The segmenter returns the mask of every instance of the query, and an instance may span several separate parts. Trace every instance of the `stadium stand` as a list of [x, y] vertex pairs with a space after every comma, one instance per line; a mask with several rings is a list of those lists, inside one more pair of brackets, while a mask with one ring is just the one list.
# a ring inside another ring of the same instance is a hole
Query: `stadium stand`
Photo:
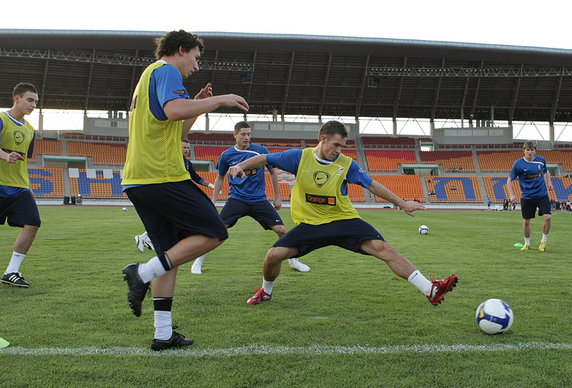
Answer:
[[463, 176], [459, 177], [439, 176], [435, 177], [427, 176], [425, 178], [429, 194], [430, 202], [450, 202], [454, 203], [461, 202], [482, 202], [483, 200], [478, 182], [477, 177], [473, 176]]
[[467, 171], [472, 172], [476, 171], [476, 170], [471, 151], [424, 151], [419, 153], [420, 157], [421, 163], [441, 164], [444, 172], [463, 172]]
[[127, 199], [127, 197], [122, 190], [120, 172], [115, 170], [107, 170], [107, 173], [102, 170], [93, 170], [79, 169], [79, 177], [75, 178], [70, 177], [70, 187], [72, 196], [79, 194], [81, 194], [83, 198], [90, 198], [109, 199], [118, 198]]
[[503, 171], [510, 171], [515, 161], [523, 156], [523, 151], [487, 151], [481, 150], [477, 151], [477, 155], [481, 171], [490, 171], [494, 172]]
[[399, 165], [402, 164], [409, 164], [416, 163], [415, 150], [388, 150], [366, 149], [365, 154], [370, 172], [371, 171], [398, 171]]
[[192, 144], [229, 145], [229, 146], [235, 144], [234, 138], [230, 132], [226, 133], [207, 133], [194, 131], [190, 131], [187, 137]]
[[41, 198], [63, 198], [65, 191], [63, 170], [60, 168], [29, 168], [28, 172], [30, 179], [31, 189], [35, 196]]
[[115, 144], [95, 143], [89, 142], [67, 141], [67, 153], [71, 156], [86, 156], [91, 158], [93, 164], [108, 165], [122, 165], [125, 163], [126, 153], [126, 144]]
[[203, 146], [195, 145], [194, 148], [195, 154], [195, 158], [198, 160], [211, 161], [215, 163], [217, 162], [219, 157], [225, 150], [230, 147], [224, 146]]
[[394, 137], [372, 136], [362, 136], [361, 139], [364, 148], [415, 148], [416, 145], [415, 138], [407, 137]]
[[[424, 202], [424, 197], [420, 177], [415, 175], [372, 175], [373, 179], [387, 187], [397, 195], [406, 200], [416, 200], [420, 202]], [[376, 196], [375, 198], [376, 202], [388, 202]]]
[[62, 146], [61, 142], [57, 140], [39, 139], [34, 139], [34, 151], [32, 157], [28, 160], [32, 163], [36, 163], [38, 155], [62, 155]]

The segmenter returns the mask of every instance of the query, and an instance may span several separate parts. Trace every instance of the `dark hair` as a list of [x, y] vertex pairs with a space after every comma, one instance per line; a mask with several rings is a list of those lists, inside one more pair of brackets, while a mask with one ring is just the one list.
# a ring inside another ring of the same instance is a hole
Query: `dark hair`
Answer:
[[187, 143], [191, 144], [190, 143], [190, 141], [186, 138], [184, 138], [183, 137], [182, 142]]
[[25, 82], [19, 82], [14, 88], [12, 93], [12, 97], [17, 95], [21, 96], [28, 91], [33, 93], [38, 94], [36, 87], [31, 83]]
[[234, 127], [234, 132], [237, 133], [243, 128], [251, 128], [249, 124], [245, 121], [239, 121], [241, 122], [236, 123]]
[[181, 46], [186, 53], [195, 47], [198, 47], [201, 53], [204, 51], [204, 44], [201, 38], [194, 34], [183, 30], [171, 31], [160, 37], [155, 39], [155, 46], [156, 44], [155, 55], [156, 59], [159, 59], [165, 56], [170, 56], [176, 54]]
[[523, 149], [530, 148], [537, 149], [536, 142], [532, 141], [528, 140], [530, 141], [525, 141], [523, 144]]
[[320, 127], [319, 135], [325, 135], [329, 137], [333, 136], [337, 134], [341, 135], [343, 138], [347, 138], [348, 134], [346, 129], [344, 125], [340, 122], [333, 120], [327, 122], [323, 124], [321, 128]]

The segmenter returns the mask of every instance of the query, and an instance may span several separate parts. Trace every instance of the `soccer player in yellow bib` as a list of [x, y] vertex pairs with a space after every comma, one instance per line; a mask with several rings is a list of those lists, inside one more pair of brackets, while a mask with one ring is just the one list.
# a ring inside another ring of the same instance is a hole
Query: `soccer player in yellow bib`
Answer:
[[26, 288], [31, 287], [19, 271], [20, 267], [34, 240], [41, 223], [38, 209], [30, 187], [28, 172], [27, 161], [33, 154], [35, 136], [33, 127], [23, 117], [32, 113], [38, 102], [38, 93], [34, 85], [29, 83], [19, 83], [14, 87], [12, 95], [13, 105], [11, 109], [0, 114], [0, 224], [4, 224], [7, 218], [9, 226], [23, 228], [15, 242], [11, 259], [6, 270], [1, 278], [2, 283], [14, 286]]
[[215, 207], [207, 196], [192, 181], [181, 154], [181, 139], [185, 137], [198, 116], [224, 106], [248, 112], [248, 104], [241, 96], [230, 94], [214, 96], [210, 82], [191, 100], [182, 80], [199, 71], [198, 63], [204, 48], [202, 40], [194, 34], [182, 30], [172, 31], [157, 39], [155, 54], [157, 60], [144, 70], [134, 92], [129, 119], [129, 140], [122, 184], [125, 192], [133, 204], [151, 239], [157, 255], [144, 264], [130, 264], [122, 270], [128, 285], [128, 301], [134, 315], [141, 316], [143, 299], [152, 281], [155, 335], [150, 348], [157, 351], [171, 348], [189, 346], [194, 342], [173, 330], [171, 310], [178, 266], [199, 257], [220, 245], [228, 236], [226, 229]]
[[319, 132], [319, 143], [315, 148], [295, 149], [273, 154], [263, 154], [246, 160], [228, 169], [231, 176], [244, 176], [245, 171], [268, 164], [276, 166], [297, 176], [291, 198], [291, 217], [297, 225], [277, 241], [268, 251], [263, 264], [263, 278], [262, 287], [246, 302], [252, 306], [271, 299], [274, 283], [280, 272], [281, 262], [291, 257], [300, 257], [314, 250], [330, 245], [334, 245], [356, 252], [373, 256], [383, 260], [395, 274], [409, 281], [424, 294], [432, 305], [437, 305], [444, 300], [444, 295], [455, 287], [458, 280], [457, 276], [453, 274], [443, 280], [427, 280], [413, 264], [382, 238], [380, 233], [362, 219], [351, 203], [347, 188], [347, 183], [360, 184], [372, 193], [400, 207], [406, 214], [413, 216], [415, 211], [425, 209], [422, 205], [413, 201], [407, 202], [397, 196], [387, 188], [374, 180], [360, 168], [356, 162], [341, 153], [341, 149], [345, 146], [348, 135], [344, 125], [336, 121], [329, 121], [322, 126]]

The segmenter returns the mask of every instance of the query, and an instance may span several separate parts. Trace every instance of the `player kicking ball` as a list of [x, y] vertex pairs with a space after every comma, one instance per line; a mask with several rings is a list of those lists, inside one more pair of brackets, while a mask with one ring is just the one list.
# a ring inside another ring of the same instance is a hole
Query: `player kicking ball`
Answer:
[[262, 287], [248, 300], [246, 304], [255, 305], [271, 299], [275, 281], [280, 272], [282, 261], [292, 257], [300, 257], [322, 247], [333, 245], [352, 251], [373, 256], [385, 262], [395, 274], [407, 280], [419, 289], [427, 298], [432, 305], [437, 305], [444, 301], [444, 296], [456, 286], [458, 279], [455, 273], [442, 280], [429, 280], [407, 259], [385, 241], [379, 232], [361, 218], [351, 202], [348, 193], [348, 183], [358, 184], [368, 189], [371, 193], [400, 207], [407, 215], [414, 216], [414, 211], [426, 209], [420, 204], [413, 201], [406, 202], [363, 171], [355, 161], [341, 153], [341, 149], [345, 146], [348, 135], [344, 125], [336, 121], [328, 121], [319, 130], [319, 143], [315, 148], [293, 149], [281, 153], [263, 154], [246, 160], [229, 168], [229, 174], [234, 177], [243, 177], [246, 171], [269, 164], [296, 175], [296, 180], [291, 197], [291, 215], [296, 226], [279, 239], [268, 251], [263, 264], [263, 278]]

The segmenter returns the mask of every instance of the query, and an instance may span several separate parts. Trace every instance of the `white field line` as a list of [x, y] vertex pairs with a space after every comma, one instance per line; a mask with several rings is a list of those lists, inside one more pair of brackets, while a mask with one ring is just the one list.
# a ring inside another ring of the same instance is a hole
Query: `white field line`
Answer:
[[0, 356], [7, 355], [46, 355], [51, 356], [58, 355], [71, 356], [116, 355], [136, 356], [141, 355], [188, 357], [221, 357], [251, 355], [291, 354], [296, 355], [324, 355], [389, 354], [416, 353], [449, 353], [482, 352], [521, 351], [536, 350], [572, 350], [572, 343], [557, 343], [529, 342], [527, 343], [479, 345], [460, 344], [456, 345], [403, 345], [379, 347], [363, 346], [336, 346], [314, 345], [299, 347], [269, 346], [249, 346], [233, 348], [213, 349], [194, 349], [190, 348], [157, 352], [152, 351], [148, 348], [134, 347], [106, 347], [60, 348], [36, 348], [8, 347], [0, 350]]

